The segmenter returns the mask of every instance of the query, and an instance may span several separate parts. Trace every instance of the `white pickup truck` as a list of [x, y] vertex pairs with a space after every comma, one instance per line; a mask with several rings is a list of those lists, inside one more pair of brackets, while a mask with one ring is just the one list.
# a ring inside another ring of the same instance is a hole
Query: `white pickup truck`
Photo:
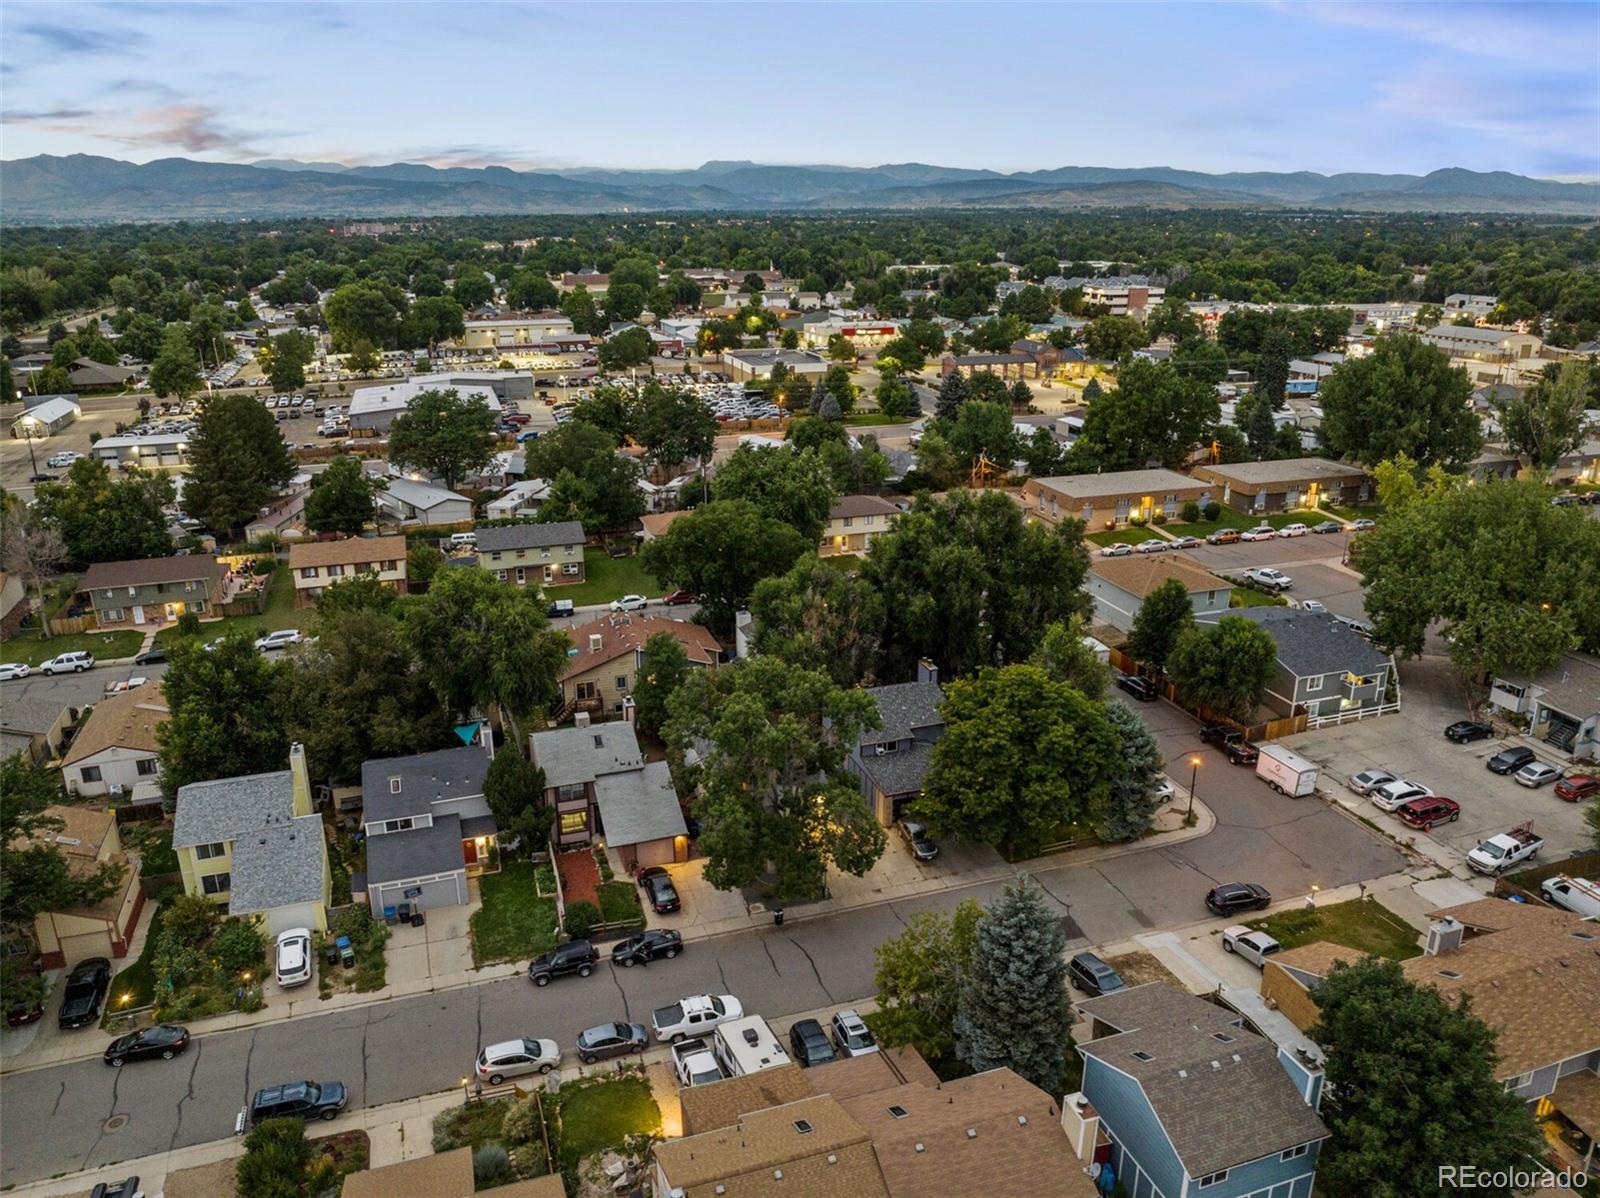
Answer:
[[671, 1055], [675, 1071], [682, 1086], [687, 1087], [712, 1083], [724, 1079], [725, 1075], [714, 1056], [710, 1042], [704, 1038], [697, 1037], [680, 1041], [672, 1046]]
[[1508, 832], [1491, 837], [1479, 843], [1467, 856], [1467, 864], [1478, 872], [1497, 876], [1514, 866], [1535, 857], [1544, 844], [1543, 838], [1534, 833], [1529, 822], [1512, 828]]
[[1258, 567], [1246, 571], [1244, 577], [1246, 581], [1261, 589], [1271, 592], [1278, 593], [1290, 590], [1293, 585], [1292, 579], [1278, 570], [1268, 567]]

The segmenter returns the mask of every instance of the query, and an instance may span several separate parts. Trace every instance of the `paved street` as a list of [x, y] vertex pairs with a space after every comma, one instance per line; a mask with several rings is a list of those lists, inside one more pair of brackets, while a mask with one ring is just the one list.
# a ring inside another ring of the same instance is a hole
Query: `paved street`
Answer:
[[[241, 1031], [200, 1037], [187, 1058], [110, 1070], [94, 1060], [5, 1076], [9, 1109], [33, 1111], [48, 1122], [10, 1118], [0, 1128], [0, 1183], [10, 1184], [227, 1136], [247, 1093], [273, 1082], [298, 1078], [343, 1080], [358, 1107], [391, 1102], [456, 1085], [481, 1044], [518, 1034], [552, 1036], [568, 1046], [578, 1031], [597, 1020], [624, 1017], [647, 1020], [651, 1007], [689, 993], [713, 991], [736, 993], [749, 1009], [773, 1018], [871, 995], [874, 947], [919, 910], [951, 908], [963, 898], [991, 899], [1000, 885], [983, 885], [697, 943], [679, 960], [624, 972], [605, 966], [592, 979], [562, 979], [541, 992], [519, 978]], [[1286, 901], [1316, 885], [1326, 888], [1391, 873], [1404, 866], [1401, 856], [1354, 821], [1319, 802], [1286, 800], [1199, 742], [1189, 717], [1165, 703], [1135, 705], [1156, 731], [1172, 774], [1187, 783], [1187, 757], [1198, 751], [1202, 759], [1196, 791], [1218, 816], [1213, 834], [1169, 849], [1155, 848], [1089, 865], [1041, 869], [1034, 876], [1062, 909], [1072, 946], [1121, 940], [1146, 930], [1186, 925], [1203, 916], [1202, 894], [1214, 881], [1256, 880]], [[128, 1119], [108, 1132], [113, 1115]], [[75, 1034], [101, 1042], [101, 1032]]]

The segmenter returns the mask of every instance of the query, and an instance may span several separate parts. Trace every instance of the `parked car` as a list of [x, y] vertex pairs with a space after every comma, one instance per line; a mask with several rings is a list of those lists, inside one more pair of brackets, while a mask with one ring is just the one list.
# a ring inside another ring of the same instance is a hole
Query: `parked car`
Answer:
[[1168, 548], [1168, 542], [1158, 538], [1152, 538], [1141, 542], [1134, 548], [1134, 552], [1142, 554], [1165, 552]]
[[1351, 529], [1355, 531], [1364, 531], [1369, 530], [1375, 527], [1375, 522], [1369, 518], [1359, 518], [1351, 523]]
[[1412, 827], [1429, 832], [1436, 824], [1453, 822], [1459, 818], [1460, 806], [1455, 800], [1440, 796], [1426, 796], [1409, 800], [1394, 809], [1394, 813], [1401, 821]]
[[1200, 739], [1204, 742], [1214, 744], [1220, 747], [1231, 741], [1243, 738], [1243, 732], [1233, 726], [1217, 723], [1202, 725], [1199, 733]]
[[662, 598], [662, 603], [667, 606], [687, 605], [699, 602], [699, 594], [683, 589], [679, 589], [671, 592]]
[[283, 931], [276, 939], [275, 958], [275, 976], [280, 988], [292, 988], [311, 981], [313, 952], [311, 931], [307, 928], [297, 928]]
[[262, 652], [281, 649], [291, 644], [300, 643], [303, 639], [301, 632], [297, 629], [290, 628], [273, 631], [257, 639], [254, 643], [254, 649]]
[[550, 602], [547, 609], [547, 617], [552, 618], [559, 618], [572, 616], [575, 611], [575, 606], [572, 600], [561, 599]]
[[30, 667], [24, 663], [5, 663], [0, 665], [0, 681], [24, 678], [28, 677], [31, 671]]
[[135, 1174], [118, 1182], [105, 1182], [97, 1183], [90, 1192], [90, 1198], [145, 1198], [140, 1188], [140, 1178]]
[[659, 958], [673, 959], [685, 950], [681, 933], [672, 929], [650, 929], [618, 942], [611, 950], [611, 959], [614, 965], [630, 967], [636, 964], [648, 965], [652, 961]]
[[649, 602], [645, 596], [637, 594], [627, 594], [618, 599], [611, 602], [610, 607], [611, 612], [623, 612], [643, 610]]
[[1374, 788], [1368, 796], [1373, 804], [1383, 811], [1393, 812], [1404, 803], [1417, 798], [1431, 797], [1432, 793], [1427, 787], [1410, 782], [1406, 779], [1397, 777], [1391, 781]]
[[190, 1034], [186, 1028], [175, 1024], [158, 1024], [122, 1036], [112, 1041], [103, 1054], [104, 1061], [108, 1066], [121, 1067], [125, 1062], [155, 1058], [169, 1060], [185, 1051], [190, 1042]]
[[1225, 952], [1237, 955], [1254, 964], [1259, 968], [1263, 968], [1267, 958], [1281, 950], [1281, 945], [1270, 935], [1261, 931], [1256, 931], [1242, 925], [1225, 928], [1222, 934], [1222, 946]]
[[1563, 779], [1556, 784], [1554, 792], [1557, 797], [1570, 802], [1579, 802], [1600, 794], [1600, 777], [1586, 774], [1575, 774]]
[[1292, 578], [1273, 568], [1267, 567], [1260, 567], [1246, 571], [1244, 576], [1246, 581], [1262, 589], [1277, 593], [1290, 590], [1294, 584]]
[[1092, 997], [1124, 989], [1126, 984], [1116, 971], [1094, 953], [1085, 951], [1074, 955], [1069, 962], [1067, 976], [1070, 985], [1075, 989]]
[[1259, 751], [1256, 746], [1242, 737], [1228, 741], [1222, 747], [1223, 752], [1231, 764], [1246, 766], [1254, 766], [1259, 758]]
[[1534, 858], [1543, 847], [1544, 839], [1533, 832], [1530, 821], [1484, 840], [1466, 855], [1468, 866], [1481, 873], [1499, 875], [1513, 866]]
[[1219, 545], [1232, 544], [1238, 542], [1243, 538], [1240, 530], [1229, 528], [1215, 530], [1208, 534], [1205, 539], [1208, 544]]
[[84, 960], [75, 966], [66, 979], [58, 1012], [58, 1026], [64, 1030], [79, 1028], [98, 1022], [103, 1010], [112, 975], [110, 962], [107, 958], [97, 957]]
[[1213, 888], [1206, 893], [1205, 902], [1208, 909], [1218, 915], [1225, 915], [1247, 910], [1262, 910], [1267, 908], [1272, 900], [1269, 892], [1263, 887], [1254, 883], [1226, 883]]
[[937, 858], [940, 850], [938, 844], [928, 836], [925, 827], [919, 823], [903, 818], [896, 822], [900, 833], [907, 844], [914, 858], [919, 861], [930, 862]]
[[528, 978], [537, 986], [545, 986], [555, 977], [574, 974], [580, 977], [589, 977], [599, 960], [599, 955], [589, 940], [573, 940], [533, 959], [528, 966]]
[[652, 1026], [658, 1040], [676, 1042], [688, 1036], [705, 1032], [726, 1020], [742, 1018], [744, 1012], [741, 1003], [733, 995], [695, 995], [655, 1010], [652, 1014]]
[[1453, 743], [1466, 744], [1491, 737], [1495, 734], [1492, 726], [1479, 722], [1462, 720], [1453, 723], [1444, 730], [1445, 737]]
[[1556, 781], [1562, 776], [1558, 768], [1548, 763], [1536, 761], [1521, 767], [1513, 776], [1514, 781], [1525, 787], [1536, 789]]
[[1390, 771], [1379, 768], [1371, 768], [1350, 776], [1346, 780], [1347, 787], [1356, 794], [1365, 796], [1377, 787], [1396, 779], [1397, 775]]
[[134, 666], [145, 666], [167, 662], [168, 658], [165, 650], [161, 648], [155, 648], [136, 656], [133, 661]]
[[576, 1046], [577, 1056], [586, 1064], [592, 1064], [601, 1059], [646, 1051], [649, 1041], [649, 1031], [641, 1024], [617, 1022], [597, 1025], [586, 1029], [577, 1037]]
[[1200, 538], [1189, 535], [1185, 535], [1175, 538], [1171, 543], [1171, 548], [1177, 550], [1185, 550], [1198, 547], [1204, 543]]
[[1140, 701], [1154, 701], [1160, 696], [1155, 684], [1149, 679], [1143, 677], [1119, 673], [1116, 678], [1116, 685]]
[[1488, 770], [1502, 776], [1512, 774], [1535, 759], [1535, 751], [1525, 746], [1516, 746], [1501, 751], [1490, 757], [1485, 764]]
[[792, 1058], [803, 1067], [825, 1064], [837, 1060], [838, 1055], [823, 1028], [817, 1020], [808, 1018], [796, 1021], [790, 1028], [789, 1038]]
[[638, 885], [644, 890], [653, 910], [658, 914], [678, 911], [681, 905], [679, 896], [667, 871], [661, 867], [650, 867], [639, 872]]
[[1240, 541], [1251, 542], [1275, 539], [1278, 531], [1268, 524], [1262, 524], [1240, 533]]
[[1322, 521], [1310, 528], [1312, 533], [1321, 535], [1337, 533], [1343, 530], [1344, 526], [1335, 521]]
[[341, 1082], [318, 1083], [309, 1081], [300, 1081], [264, 1088], [256, 1092], [248, 1106], [240, 1111], [235, 1122], [235, 1133], [240, 1134], [255, 1125], [272, 1118], [291, 1118], [333, 1120], [348, 1103], [348, 1092]]
[[1134, 551], [1131, 544], [1119, 542], [1102, 547], [1099, 556], [1108, 558], [1129, 555]]
[[835, 1013], [830, 1022], [830, 1029], [833, 1042], [838, 1054], [843, 1057], [857, 1057], [879, 1052], [880, 1047], [874, 1035], [855, 1009], [844, 1009]]
[[485, 1047], [476, 1058], [475, 1071], [477, 1078], [492, 1085], [499, 1085], [508, 1077], [537, 1073], [542, 1075], [547, 1074], [560, 1065], [561, 1053], [556, 1041], [546, 1039], [529, 1039], [523, 1038], [498, 1043]]
[[1306, 599], [1300, 601], [1298, 605], [1301, 610], [1311, 613], [1324, 613], [1328, 610], [1325, 604], [1321, 601], [1313, 599]]
[[95, 659], [92, 654], [86, 651], [76, 651], [61, 654], [41, 664], [39, 668], [40, 672], [47, 675], [71, 672], [83, 672], [94, 667]]
[[1292, 538], [1306, 535], [1310, 531], [1305, 523], [1295, 522], [1286, 525], [1278, 531], [1278, 537], [1283, 538]]

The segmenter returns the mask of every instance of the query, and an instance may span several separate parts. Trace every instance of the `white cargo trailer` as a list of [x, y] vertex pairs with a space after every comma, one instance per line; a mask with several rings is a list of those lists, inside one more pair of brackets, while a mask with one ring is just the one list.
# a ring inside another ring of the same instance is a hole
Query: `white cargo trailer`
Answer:
[[1257, 776], [1280, 792], [1296, 798], [1310, 795], [1315, 792], [1319, 769], [1316, 764], [1279, 745], [1269, 743], [1260, 745], [1256, 769]]

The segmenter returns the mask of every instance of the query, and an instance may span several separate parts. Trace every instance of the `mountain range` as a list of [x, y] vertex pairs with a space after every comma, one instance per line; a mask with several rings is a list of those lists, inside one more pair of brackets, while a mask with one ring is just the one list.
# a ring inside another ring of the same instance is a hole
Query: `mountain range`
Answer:
[[140, 164], [89, 155], [42, 155], [0, 163], [0, 205], [11, 224], [298, 217], [378, 217], [667, 211], [792, 212], [854, 210], [1160, 208], [1307, 208], [1378, 212], [1460, 212], [1600, 216], [1600, 184], [1547, 181], [1508, 173], [1444, 169], [1424, 175], [1292, 172], [1207, 173], [1169, 168], [1068, 167], [1012, 173], [911, 163], [860, 168], [829, 165], [767, 165], [746, 161], [712, 161], [692, 170], [513, 170], [504, 166], [440, 168], [417, 163], [359, 166], [277, 159], [230, 165], [174, 157]]

